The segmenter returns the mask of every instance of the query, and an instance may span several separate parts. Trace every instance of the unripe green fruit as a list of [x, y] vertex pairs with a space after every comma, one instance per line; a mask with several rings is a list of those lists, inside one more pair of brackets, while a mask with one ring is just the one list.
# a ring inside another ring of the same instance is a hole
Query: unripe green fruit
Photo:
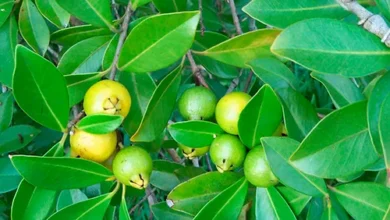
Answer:
[[215, 113], [217, 122], [224, 131], [231, 134], [238, 135], [238, 122], [240, 115], [242, 111], [250, 100], [252, 98], [248, 94], [241, 92], [233, 92], [224, 96], [218, 103], [216, 107], [216, 111]]
[[210, 147], [210, 155], [211, 159], [216, 166], [219, 172], [223, 173], [223, 172], [232, 170], [236, 168], [241, 166], [244, 161], [246, 153], [246, 149], [237, 136], [235, 136], [228, 134], [222, 134], [215, 139], [212, 143]]
[[149, 182], [153, 167], [153, 163], [149, 153], [140, 147], [131, 146], [123, 149], [118, 152], [114, 159], [112, 166], [114, 174], [118, 181], [126, 185], [131, 186], [135, 188], [140, 189], [146, 188]]
[[245, 160], [244, 165], [244, 170], [245, 176], [248, 181], [255, 186], [259, 187], [263, 187], [265, 188], [276, 185], [278, 181], [277, 177], [273, 174], [266, 157], [263, 147], [259, 146], [261, 147], [256, 147], [251, 150], [248, 154]]
[[214, 115], [217, 102], [217, 99], [214, 93], [210, 90], [206, 88], [198, 86], [199, 87], [194, 87], [189, 89], [185, 91], [179, 100], [178, 105], [179, 111], [183, 117], [187, 120], [207, 120], [213, 117]]
[[197, 157], [203, 156], [204, 155], [209, 151], [209, 147], [208, 146], [199, 148], [192, 148], [179, 144], [178, 144], [180, 149], [182, 150], [184, 156], [187, 158], [191, 160]]
[[109, 80], [103, 80], [96, 83], [88, 89], [85, 96], [83, 105], [86, 115], [99, 114], [122, 115], [123, 117], [127, 116], [130, 110], [131, 104], [131, 97], [127, 89], [121, 84], [115, 81]]

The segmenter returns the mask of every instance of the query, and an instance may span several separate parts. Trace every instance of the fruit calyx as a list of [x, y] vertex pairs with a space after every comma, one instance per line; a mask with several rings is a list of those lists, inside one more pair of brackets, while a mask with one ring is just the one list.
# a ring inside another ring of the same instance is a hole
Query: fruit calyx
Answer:
[[105, 113], [112, 114], [119, 114], [119, 113], [122, 109], [121, 110], [122, 106], [120, 99], [118, 97], [112, 96], [111, 96], [103, 102], [103, 108]]

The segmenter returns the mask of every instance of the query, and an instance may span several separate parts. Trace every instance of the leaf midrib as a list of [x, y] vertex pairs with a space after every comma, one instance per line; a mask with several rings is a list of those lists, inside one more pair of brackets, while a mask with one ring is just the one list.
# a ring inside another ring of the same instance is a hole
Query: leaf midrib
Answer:
[[307, 7], [301, 7], [291, 8], [275, 9], [271, 9], [273, 8], [267, 9], [262, 8], [258, 11], [261, 12], [270, 12], [274, 13], [281, 12], [294, 12], [311, 11], [322, 10], [322, 9], [341, 8], [339, 4], [328, 4], [330, 5], [326, 5]]
[[379, 207], [376, 206], [369, 203], [364, 200], [360, 200], [359, 198], [354, 197], [351, 195], [339, 190], [336, 188], [332, 188], [332, 189], [335, 193], [339, 193], [339, 194], [348, 198], [356, 202], [358, 202], [364, 205], [372, 208], [382, 212], [385, 213], [386, 213], [387, 210], [384, 210]]
[[228, 204], [241, 190], [244, 185], [246, 184], [246, 180], [244, 180], [237, 190], [234, 193], [223, 205], [214, 216], [214, 217], [217, 216], [218, 216], [218, 215]]
[[303, 51], [307, 52], [307, 51], [316, 53], [327, 54], [347, 55], [366, 56], [368, 55], [373, 56], [380, 56], [389, 55], [390, 57], [390, 50], [381, 51], [377, 51], [373, 50], [373, 51], [370, 50], [365, 52], [361, 51], [356, 51], [336, 50], [329, 50], [313, 48], [282, 48], [278, 49], [271, 48], [271, 51], [275, 51], [277, 54], [278, 52], [277, 51], [286, 51], [290, 50], [299, 51]]

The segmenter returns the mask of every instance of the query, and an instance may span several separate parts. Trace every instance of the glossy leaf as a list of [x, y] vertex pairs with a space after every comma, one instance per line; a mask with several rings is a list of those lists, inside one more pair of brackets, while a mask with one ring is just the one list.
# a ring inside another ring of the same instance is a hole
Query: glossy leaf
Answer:
[[0, 27], [5, 23], [7, 19], [11, 12], [15, 2], [13, 1], [15, 0], [0, 0], [0, 6], [2, 10], [2, 12], [0, 14]]
[[142, 6], [152, 1], [153, 0], [131, 0], [132, 2], [132, 9], [135, 10], [140, 6]]
[[390, 19], [390, 1], [388, 0], [375, 0], [375, 2], [381, 13], [388, 19]]
[[187, 8], [187, 1], [183, 0], [173, 0], [169, 1], [163, 0], [153, 0], [153, 3], [158, 10], [159, 12], [163, 13], [174, 12], [185, 11]]
[[318, 73], [312, 73], [311, 76], [321, 82], [326, 88], [333, 101], [334, 105], [338, 108], [340, 108], [353, 103], [365, 100], [364, 96], [361, 92], [351, 80], [343, 76]]
[[0, 193], [5, 193], [13, 190], [17, 188], [22, 178], [12, 165], [10, 159], [6, 157], [2, 157], [1, 159], [0, 157]]
[[256, 58], [271, 56], [270, 48], [276, 37], [279, 35], [280, 31], [278, 30], [265, 29], [263, 30], [259, 30], [243, 34], [223, 42], [206, 50], [202, 52], [198, 52], [195, 54], [207, 56], [222, 62], [239, 67], [246, 68], [246, 63], [255, 59]]
[[[2, 25], [0, 24], [0, 42], [2, 42], [0, 45], [0, 61], [1, 59], [0, 66], [1, 71], [0, 78], [0, 83], [8, 87], [12, 87], [12, 77], [14, 69], [15, 59], [15, 49], [17, 44], [18, 36], [18, 29], [16, 21], [14, 16], [12, 16], [7, 20]], [[12, 0], [12, 4], [11, 5], [12, 7], [14, 1]], [[2, 22], [0, 17], [0, 23]], [[6, 7], [6, 5], [3, 6]]]
[[152, 174], [150, 178], [150, 183], [154, 186], [162, 190], [166, 191], [170, 191], [180, 183], [179, 179], [178, 178], [175, 174], [175, 170], [183, 168], [184, 167], [180, 164], [179, 164], [172, 162], [160, 160], [155, 160], [157, 161], [153, 161], [153, 169]]
[[309, 202], [310, 201], [312, 197], [309, 196], [298, 192], [289, 187], [281, 186], [282, 187], [278, 187], [277, 189], [289, 205], [296, 216], [298, 216], [303, 210]]
[[95, 37], [84, 40], [76, 44], [69, 49], [65, 53], [62, 57], [58, 65], [58, 70], [66, 75], [69, 74], [82, 73], [97, 72], [101, 66], [104, 54], [105, 51], [111, 38], [110, 36], [103, 36], [99, 37]]
[[121, 124], [123, 120], [123, 116], [117, 115], [95, 114], [97, 115], [89, 115], [85, 117], [78, 122], [76, 126], [77, 128], [92, 134], [106, 134], [115, 131]]
[[311, 176], [305, 174], [293, 167], [289, 161], [289, 157], [298, 149], [300, 143], [294, 140], [289, 138], [273, 137], [266, 137], [262, 139], [262, 145], [265, 150], [266, 156], [273, 172], [283, 184], [292, 188], [307, 195], [316, 196], [327, 195], [327, 191], [325, 183], [323, 179], [318, 178]]
[[9, 128], [1, 132], [0, 133], [0, 154], [8, 153], [14, 151], [18, 150], [28, 145], [31, 141], [35, 139], [40, 132], [41, 131], [32, 126], [26, 125], [17, 125], [15, 126], [9, 127]]
[[87, 74], [66, 75], [65, 77], [65, 81], [66, 80], [69, 97], [69, 106], [73, 106], [77, 104], [83, 100], [85, 95], [87, 91], [91, 86], [99, 81], [102, 75], [103, 74], [97, 73], [89, 73]]
[[336, 1], [332, 0], [319, 0], [315, 1], [307, 0], [291, 0], [287, 1], [269, 0], [253, 0], [247, 5], [242, 10], [249, 15], [257, 20], [270, 26], [274, 26], [280, 28], [285, 28], [296, 22], [312, 18], [332, 18], [339, 19], [345, 17], [347, 13]]
[[106, 194], [81, 202], [80, 202], [62, 209], [51, 216], [47, 219], [53, 220], [72, 219], [93, 219], [97, 218], [102, 219], [110, 203], [110, 201], [112, 197], [110, 194]]
[[119, 208], [119, 220], [129, 220], [131, 219], [129, 215], [129, 212], [127, 207], [126, 200], [125, 198], [122, 198], [121, 201]]
[[195, 177], [200, 175], [206, 173], [206, 172], [203, 168], [191, 166], [188, 166], [177, 169], [174, 172], [180, 181], [180, 182], [184, 182]]
[[[312, 19], [300, 22], [293, 25], [284, 30], [275, 41], [271, 48], [272, 52], [279, 56], [287, 58], [309, 69], [317, 72], [342, 75], [348, 77], [359, 77], [371, 74], [387, 67], [390, 60], [390, 52], [386, 46], [382, 43], [378, 37], [357, 26], [340, 21], [331, 19]], [[332, 30], [331, 32], [323, 30]]]
[[203, 121], [183, 121], [185, 122], [180, 122], [168, 125], [168, 130], [174, 140], [181, 144], [189, 147], [196, 148], [210, 146], [214, 139], [219, 135], [224, 133], [224, 132], [219, 125], [211, 122]]
[[24, 0], [20, 9], [19, 18], [19, 29], [22, 36], [27, 43], [32, 48], [38, 53], [42, 55], [45, 54], [49, 44], [50, 38], [50, 33], [44, 19], [37, 9], [33, 2], [30, 0]]
[[[124, 44], [120, 54], [118, 66], [120, 70], [130, 72], [143, 73], [158, 70], [171, 65], [182, 57], [192, 45], [199, 19], [199, 12], [179, 12], [181, 13], [162, 14], [149, 17], [136, 26], [129, 34]], [[144, 39], [141, 41], [138, 39]]]
[[[0, 94], [0, 137], [2, 131], [9, 127], [12, 121], [13, 111], [13, 99], [12, 94], [11, 92], [8, 92]], [[0, 138], [0, 143], [2, 142]]]
[[384, 217], [390, 203], [390, 190], [384, 186], [374, 183], [357, 182], [357, 183], [344, 184], [331, 189], [336, 195], [339, 201], [351, 216], [356, 219], [381, 219]]
[[131, 137], [131, 141], [138, 142], [150, 142], [156, 139], [162, 133], [166, 126], [169, 120], [174, 109], [176, 103], [176, 99], [181, 79], [181, 70], [182, 66], [181, 65], [167, 75], [160, 83], [154, 92], [152, 97], [148, 105], [144, 116], [138, 129], [135, 134]]
[[57, 211], [62, 209], [73, 204], [87, 200], [88, 198], [81, 190], [77, 189], [71, 189], [69, 190], [65, 190], [60, 193], [59, 196], [57, 203], [56, 208]]
[[115, 34], [108, 43], [108, 44], [105, 50], [102, 63], [102, 68], [103, 70], [107, 70], [111, 68], [115, 57], [118, 44], [119, 40], [119, 34]]
[[[374, 150], [368, 133], [367, 122], [367, 102], [360, 102], [345, 107], [333, 112], [325, 117], [310, 133], [301, 144], [296, 152], [292, 155], [290, 159], [295, 167], [308, 174], [323, 178], [334, 178], [347, 176], [363, 170], [378, 160], [378, 157]], [[340, 119], [349, 123], [339, 123]]]
[[[112, 175], [111, 171], [99, 164], [94, 162], [81, 159], [71, 158], [55, 158], [31, 156], [13, 156], [11, 160], [13, 164], [18, 171], [27, 181], [35, 186], [53, 190], [62, 189], [68, 189], [85, 187], [97, 183], [102, 182], [111, 177]], [[35, 169], [31, 169], [32, 166]]]
[[276, 189], [275, 187], [263, 188], [256, 188], [256, 196], [255, 211], [256, 219], [296, 219], [291, 209], [287, 203]]
[[193, 218], [193, 216], [188, 214], [184, 212], [182, 212], [169, 208], [165, 201], [164, 202], [158, 203], [155, 204], [151, 206], [151, 208], [155, 218], [158, 220], [178, 220], [176, 219], [185, 220], [192, 220]]
[[189, 180], [179, 185], [174, 189], [170, 192], [167, 198], [167, 204], [172, 208], [176, 210], [184, 212], [192, 215], [196, 215], [200, 211], [204, 205], [217, 195], [228, 187], [235, 183], [241, 177], [237, 174], [232, 172], [221, 173], [217, 172], [210, 172], [196, 177]]
[[37, 7], [43, 16], [55, 25], [60, 28], [66, 27], [68, 25], [70, 17], [70, 14], [60, 7], [56, 1], [54, 0], [36, 0], [36, 3]]
[[23, 111], [35, 121], [49, 128], [60, 131], [64, 131], [67, 125], [69, 116], [68, 112], [69, 108], [68, 94], [65, 80], [61, 73], [56, 68], [53, 64], [33, 52], [22, 46], [18, 46], [16, 50], [16, 67], [13, 79], [13, 88], [15, 100]]
[[207, 203], [199, 212], [195, 217], [194, 220], [203, 219], [237, 219], [244, 204], [248, 189], [248, 183], [245, 178], [241, 178], [241, 179], [223, 191], [218, 195]]
[[[383, 155], [387, 170], [390, 170], [390, 139], [388, 135], [390, 132], [390, 121], [389, 123], [390, 115], [390, 93], [383, 102], [380, 113], [379, 122], [379, 131], [382, 147]], [[388, 178], [390, 182], [390, 174], [388, 174]]]
[[256, 93], [245, 107], [241, 113], [239, 118], [238, 125], [239, 136], [244, 145], [248, 147], [252, 148], [259, 145], [262, 137], [272, 136], [280, 125], [283, 117], [281, 104], [276, 94], [269, 85], [265, 85]]

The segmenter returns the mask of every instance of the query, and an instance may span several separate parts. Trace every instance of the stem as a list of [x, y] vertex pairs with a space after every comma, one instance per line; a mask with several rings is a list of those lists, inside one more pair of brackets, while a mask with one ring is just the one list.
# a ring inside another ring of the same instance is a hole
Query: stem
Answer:
[[211, 163], [210, 156], [208, 152], [206, 155], [206, 160], [209, 171], [213, 171], [213, 169]]
[[250, 71], [249, 75], [246, 81], [244, 89], [244, 92], [248, 93], [248, 90], [252, 80], [253, 74], [253, 73], [254, 72]]
[[129, 210], [129, 214], [133, 213], [143, 202], [147, 200], [147, 199], [152, 192], [153, 194], [155, 190], [156, 191], [157, 188], [154, 188], [154, 189], [146, 193], [146, 195], [134, 206]]
[[109, 78], [114, 81], [117, 70], [117, 66], [119, 59], [119, 57], [122, 47], [127, 36], [127, 33], [132, 12], [131, 9], [131, 2], [133, 1], [129, 1], [125, 12], [125, 16], [123, 22], [122, 21], [121, 33], [119, 38], [118, 43], [115, 54]]
[[199, 167], [199, 158], [197, 157], [193, 159], [192, 160], [193, 166], [195, 167]]
[[237, 13], [235, 4], [234, 0], [227, 0], [230, 6], [233, 20], [235, 28], [236, 28], [236, 32], [239, 36], [240, 35], [243, 33], [241, 28], [239, 19]]
[[203, 21], [203, 14], [202, 16], [203, 11], [202, 0], [198, 0], [198, 4], [200, 13], [200, 21], [199, 21], [201, 32], [201, 36], [204, 36], [205, 28]]
[[167, 151], [175, 162], [180, 163], [181, 161], [180, 157], [179, 156], [175, 150], [173, 149], [167, 149]]
[[230, 84], [228, 89], [226, 93], [226, 94], [230, 93], [238, 86], [240, 78], [243, 73], [243, 69], [242, 68], [239, 74], [239, 76], [232, 80], [231, 84]]
[[192, 55], [192, 52], [190, 51], [187, 52], [187, 57], [190, 63], [192, 72], [193, 74], [201, 85], [209, 89], [209, 87], [203, 76], [199, 67], [197, 66], [195, 61]]
[[79, 115], [74, 116], [73, 120], [68, 123], [68, 127], [67, 128], [68, 130], [74, 126], [84, 115], [84, 111], [81, 112], [77, 114]]
[[125, 200], [126, 189], [126, 185], [124, 184], [122, 184], [122, 200]]
[[68, 136], [68, 132], [64, 132], [62, 137], [59, 143], [60, 143], [61, 146], [64, 147], [65, 142]]
[[112, 8], [114, 12], [116, 19], [120, 19], [120, 17], [117, 6], [115, 0], [112, 0], [111, 2]]
[[110, 191], [109, 197], [111, 197], [112, 198], [118, 191], [121, 184], [120, 185], [119, 181], [117, 181], [116, 185], [113, 191], [111, 193]]

